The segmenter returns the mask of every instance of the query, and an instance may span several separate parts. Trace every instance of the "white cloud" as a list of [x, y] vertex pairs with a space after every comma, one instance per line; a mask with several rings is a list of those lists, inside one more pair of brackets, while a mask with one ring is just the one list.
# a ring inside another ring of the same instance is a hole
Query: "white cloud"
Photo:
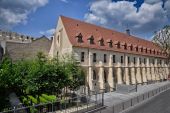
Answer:
[[24, 21], [28, 18], [27, 17], [26, 13], [20, 14], [15, 14], [11, 11], [8, 9], [0, 9], [0, 18], [7, 22], [9, 24], [17, 24], [22, 22], [26, 22]]
[[170, 18], [170, 1], [169, 0], [165, 2], [165, 6], [164, 7], [166, 11], [169, 18]]
[[[120, 31], [124, 31], [128, 25], [134, 35], [138, 34], [139, 35], [145, 33], [153, 33], [154, 31], [167, 24], [168, 22], [167, 12], [169, 12], [170, 12], [170, 8], [169, 7], [170, 5], [170, 1], [167, 1], [167, 3], [165, 3], [165, 6], [169, 8], [169, 9], [169, 11], [166, 10], [162, 7], [163, 3], [161, 0], [145, 0], [145, 1], [138, 10], [134, 5], [137, 3], [135, 2], [123, 1], [119, 1], [115, 2], [110, 0], [99, 0], [101, 1], [96, 1], [91, 3], [90, 7], [89, 12], [85, 14], [85, 20], [88, 22], [97, 24], [102, 25], [107, 27], [116, 29]], [[169, 5], [166, 6], [166, 4], [167, 4]]]
[[48, 0], [14, 0], [16, 1], [10, 0], [0, 0], [0, 27], [3, 28], [10, 27], [17, 24], [21, 23], [25, 23], [27, 22], [27, 18], [30, 13], [36, 11], [36, 9], [45, 5], [48, 3]]
[[65, 3], [68, 3], [68, 0], [59, 0]]
[[53, 28], [45, 31], [42, 31], [38, 32], [42, 35], [44, 35], [48, 37], [53, 35], [55, 33], [55, 29]]
[[144, 0], [145, 3], [150, 4], [154, 4], [160, 2], [162, 2], [162, 0]]

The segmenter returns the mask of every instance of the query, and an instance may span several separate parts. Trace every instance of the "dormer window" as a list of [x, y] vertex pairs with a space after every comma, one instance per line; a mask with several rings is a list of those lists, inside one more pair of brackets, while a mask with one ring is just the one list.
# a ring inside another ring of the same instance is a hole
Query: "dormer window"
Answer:
[[94, 39], [93, 35], [91, 36], [90, 37], [89, 39], [88, 37], [89, 44], [94, 44]]
[[129, 46], [131, 51], [133, 51], [133, 45], [132, 44]]
[[139, 49], [137, 45], [136, 49], [137, 53]]
[[125, 42], [124, 49], [127, 50], [127, 44]]
[[113, 41], [112, 40], [108, 40], [107, 43], [108, 43], [110, 48], [114, 47], [113, 46]]
[[152, 52], [152, 50], [150, 50], [150, 55]]
[[147, 53], [147, 47], [145, 52]]
[[81, 33], [80, 33], [76, 35], [77, 41], [78, 43], [82, 43], [83, 42], [82, 37], [83, 37]]
[[104, 46], [104, 39], [102, 38], [101, 37], [98, 41], [100, 46]]
[[154, 54], [157, 52], [154, 50], [153, 53]]
[[120, 42], [118, 40], [115, 44], [117, 47], [118, 48], [120, 49]]

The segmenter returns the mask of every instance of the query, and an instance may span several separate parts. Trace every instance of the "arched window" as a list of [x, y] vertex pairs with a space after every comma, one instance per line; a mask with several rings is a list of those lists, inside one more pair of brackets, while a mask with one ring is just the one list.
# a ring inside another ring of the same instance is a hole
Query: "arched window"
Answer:
[[97, 79], [96, 72], [97, 71], [93, 70], [93, 80], [96, 80]]
[[60, 41], [60, 38], [58, 34], [57, 39], [58, 45]]
[[4, 50], [0, 44], [0, 61], [2, 59], [4, 52]]
[[107, 83], [107, 75], [105, 69], [104, 72], [104, 82]]

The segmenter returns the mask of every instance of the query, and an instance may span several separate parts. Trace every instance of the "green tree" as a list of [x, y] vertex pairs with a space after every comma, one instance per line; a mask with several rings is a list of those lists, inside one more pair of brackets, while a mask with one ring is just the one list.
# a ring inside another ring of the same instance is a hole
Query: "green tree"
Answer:
[[167, 53], [169, 58], [168, 58], [170, 62], [170, 26], [166, 25], [168, 26], [166, 26], [161, 30], [155, 33], [155, 35], [152, 40], [152, 41], [162, 48], [162, 52], [163, 51]]
[[10, 58], [6, 57], [4, 57], [0, 65], [0, 87], [3, 87], [7, 89], [12, 89], [12, 87], [13, 87], [15, 82], [14, 81], [15, 78], [12, 76], [13, 72], [12, 67], [12, 62]]
[[74, 90], [80, 87], [80, 86], [85, 84], [85, 75], [83, 69], [80, 67], [79, 62], [77, 62], [76, 58], [75, 60], [73, 56], [66, 56], [68, 57], [64, 58], [64, 64], [63, 62], [65, 69], [65, 71], [67, 75], [69, 78], [68, 83], [67, 81], [69, 88], [70, 88]]

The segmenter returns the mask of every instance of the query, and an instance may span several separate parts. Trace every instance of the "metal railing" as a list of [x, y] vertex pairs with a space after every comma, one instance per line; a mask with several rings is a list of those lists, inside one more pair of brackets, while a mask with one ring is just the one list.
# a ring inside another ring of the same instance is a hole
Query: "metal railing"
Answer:
[[104, 98], [104, 93], [95, 93], [97, 94], [90, 95], [86, 95], [76, 96], [78, 97], [68, 99], [60, 100], [53, 102], [44, 103], [30, 106], [21, 106], [23, 107], [16, 106], [6, 111], [0, 112], [1, 113], [45, 113], [49, 112], [56, 113], [77, 113], [86, 112], [103, 106]]

